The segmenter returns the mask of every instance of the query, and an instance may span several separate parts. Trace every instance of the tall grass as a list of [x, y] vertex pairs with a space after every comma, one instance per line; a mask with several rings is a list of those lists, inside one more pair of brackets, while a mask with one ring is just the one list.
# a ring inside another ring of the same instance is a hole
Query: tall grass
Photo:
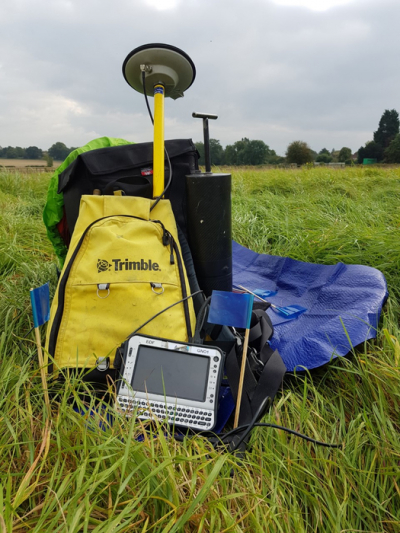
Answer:
[[[329, 264], [339, 261], [371, 265], [385, 272], [391, 296], [383, 312], [377, 339], [369, 342], [320, 369], [293, 376], [279, 394], [265, 420], [298, 430], [319, 440], [344, 443], [342, 451], [318, 447], [278, 430], [255, 428], [245, 459], [214, 451], [206, 441], [197, 437], [178, 442], [168, 438], [162, 425], [143, 428], [143, 423], [133, 418], [126, 422], [109, 406], [100, 406], [79, 378], [69, 378], [53, 398], [51, 416], [46, 412], [30, 317], [29, 289], [50, 280], [52, 292], [56, 283], [55, 259], [41, 220], [48, 180], [45, 174], [0, 173], [0, 531], [71, 532], [195, 532], [345, 532], [396, 532], [400, 530], [400, 417], [399, 270], [400, 252], [399, 225], [400, 169], [312, 169], [255, 171], [234, 169], [233, 212], [234, 237], [238, 242], [259, 252], [288, 256], [301, 260]], [[81, 404], [83, 392], [90, 405]]]

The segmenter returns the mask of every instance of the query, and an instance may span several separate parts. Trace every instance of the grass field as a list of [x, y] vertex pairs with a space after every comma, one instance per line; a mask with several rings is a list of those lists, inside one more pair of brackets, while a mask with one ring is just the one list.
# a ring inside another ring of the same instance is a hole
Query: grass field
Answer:
[[79, 399], [80, 381], [71, 379], [59, 391], [48, 415], [36, 359], [28, 290], [50, 280], [52, 292], [57, 281], [55, 259], [41, 219], [49, 177], [43, 174], [22, 174], [0, 171], [0, 532], [193, 532], [400, 532], [400, 355], [399, 328], [400, 306], [400, 169], [365, 168], [333, 169], [321, 168], [261, 171], [233, 169], [233, 227], [235, 240], [255, 250], [328, 265], [338, 262], [375, 266], [386, 275], [390, 296], [382, 314], [377, 339], [365, 343], [351, 354], [310, 373], [296, 374], [277, 395], [273, 408], [264, 420], [283, 425], [322, 441], [343, 443], [343, 449], [320, 448], [279, 430], [260, 428], [253, 431], [250, 449], [244, 460], [214, 450], [200, 438], [186, 439], [183, 443], [167, 440], [161, 427], [137, 441], [142, 429], [138, 422], [127, 423], [113, 412], [113, 424], [98, 430], [99, 414], [90, 420], [71, 409], [70, 398]]

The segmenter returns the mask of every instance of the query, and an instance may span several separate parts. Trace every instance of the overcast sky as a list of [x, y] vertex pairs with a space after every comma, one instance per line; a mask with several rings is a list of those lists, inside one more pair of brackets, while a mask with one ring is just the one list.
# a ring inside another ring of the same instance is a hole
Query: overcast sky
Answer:
[[131, 89], [122, 76], [122, 63], [130, 51], [141, 45], [154, 42], [171, 44], [185, 51], [196, 65], [196, 79], [183, 98], [165, 101], [165, 137], [202, 139], [202, 122], [191, 117], [193, 111], [216, 113], [220, 118], [210, 123], [210, 134], [225, 146], [243, 137], [262, 140], [282, 156], [292, 140], [304, 140], [315, 150], [349, 147], [354, 151], [370, 139], [385, 109], [400, 109], [400, 0], [0, 0], [0, 146], [37, 146], [47, 150], [56, 140], [75, 147], [101, 136], [119, 137], [135, 142], [152, 141], [152, 129], [143, 96]]

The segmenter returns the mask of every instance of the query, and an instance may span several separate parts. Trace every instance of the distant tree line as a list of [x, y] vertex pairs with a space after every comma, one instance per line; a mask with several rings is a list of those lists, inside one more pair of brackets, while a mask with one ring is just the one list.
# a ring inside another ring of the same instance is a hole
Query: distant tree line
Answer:
[[27, 148], [16, 147], [8, 146], [9, 147], [0, 148], [0, 158], [11, 159], [41, 159], [43, 156], [43, 151], [35, 146], [31, 146]]
[[[228, 165], [233, 166], [273, 164], [278, 164], [284, 162], [284, 158], [277, 155], [276, 152], [261, 140], [251, 140], [247, 138], [243, 138], [231, 145], [227, 145], [225, 150], [221, 145], [219, 140], [214, 139], [210, 139], [210, 157], [212, 165]], [[200, 164], [205, 164], [204, 142], [196, 142], [195, 144], [200, 156]]]
[[373, 134], [373, 140], [367, 142], [364, 146], [360, 147], [357, 153], [353, 157], [351, 149], [347, 147], [343, 147], [337, 152], [334, 148], [330, 151], [324, 147], [317, 155], [304, 141], [294, 141], [287, 146], [286, 155], [286, 162], [300, 165], [313, 162], [325, 164], [339, 162], [347, 164], [354, 164], [355, 161], [361, 165], [365, 159], [370, 159], [385, 163], [400, 163], [400, 127], [399, 114], [395, 109], [384, 111], [379, 122], [378, 128]]
[[[352, 155], [352, 150], [348, 147], [343, 147], [339, 150], [332, 149], [331, 151], [324, 148], [318, 153], [311, 149], [307, 143], [303, 141], [293, 141], [287, 148], [285, 157], [280, 156], [266, 144], [260, 140], [251, 140], [244, 138], [231, 145], [227, 145], [225, 149], [221, 146], [220, 141], [214, 139], [210, 139], [210, 156], [212, 165], [228, 165], [232, 166], [253, 165], [260, 165], [269, 164], [273, 165], [286, 164], [293, 164], [300, 165], [317, 162], [322, 164], [337, 163], [353, 164]], [[203, 142], [197, 142], [195, 145], [200, 155], [200, 164], [204, 165], [205, 161], [204, 146]]]
[[[280, 156], [262, 140], [251, 140], [245, 137], [238, 141], [223, 148], [219, 140], [210, 138], [210, 156], [212, 165], [230, 165], [228, 166], [294, 164], [301, 165], [314, 162], [322, 164], [337, 163], [354, 164], [355, 160], [361, 165], [365, 159], [375, 159], [379, 162], [390, 163], [400, 163], [400, 126], [399, 113], [393, 109], [385, 110], [379, 122], [378, 128], [373, 134], [373, 140], [369, 141], [353, 156], [350, 148], [344, 146], [339, 150], [323, 148], [319, 153], [312, 150], [306, 142], [300, 140], [291, 142], [288, 146], [284, 157]], [[25, 148], [8, 146], [4, 148], [0, 147], [0, 158], [11, 159], [46, 159], [50, 167], [53, 160], [62, 161], [76, 148], [72, 147], [68, 148], [63, 142], [56, 142], [45, 152], [35, 146]], [[200, 164], [205, 165], [205, 154], [203, 141], [194, 143], [200, 155]]]
[[62, 161], [75, 149], [74, 147], [68, 148], [63, 142], [56, 142], [45, 152], [36, 146], [31, 146], [27, 148], [9, 146], [4, 148], [0, 147], [0, 158], [5, 159], [44, 159], [46, 155], [51, 157], [52, 159]]
[[327, 148], [324, 148], [318, 153], [314, 151], [303, 141], [294, 141], [288, 145], [286, 152], [286, 163], [301, 165], [314, 162], [322, 164], [337, 163], [344, 163], [348, 165], [353, 164], [351, 148], [343, 147], [339, 150], [332, 149], [330, 152]]

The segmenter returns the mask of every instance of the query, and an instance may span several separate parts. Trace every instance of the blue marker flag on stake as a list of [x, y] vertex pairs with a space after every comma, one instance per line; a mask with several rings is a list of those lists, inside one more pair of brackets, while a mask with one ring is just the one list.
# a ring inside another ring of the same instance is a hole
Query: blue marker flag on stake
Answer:
[[48, 321], [50, 317], [50, 305], [49, 286], [49, 282], [40, 287], [30, 290], [30, 296], [33, 315], [34, 325], [35, 329]]
[[237, 293], [213, 290], [212, 294], [208, 320], [209, 323], [248, 329], [250, 328], [251, 317], [254, 297], [250, 294], [244, 293]]

